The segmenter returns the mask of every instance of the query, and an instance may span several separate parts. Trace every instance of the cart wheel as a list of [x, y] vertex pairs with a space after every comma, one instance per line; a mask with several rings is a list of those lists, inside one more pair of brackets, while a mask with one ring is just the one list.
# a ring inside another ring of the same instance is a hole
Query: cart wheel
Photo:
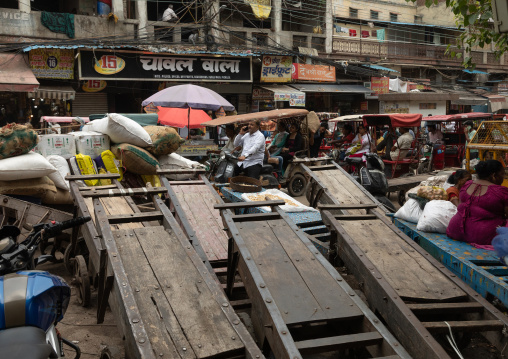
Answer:
[[304, 175], [300, 173], [295, 173], [290, 179], [288, 185], [288, 191], [291, 196], [295, 197], [299, 197], [303, 195], [305, 191], [308, 182]]
[[90, 298], [91, 296], [89, 275], [85, 259], [82, 255], [77, 255], [74, 259], [74, 274], [73, 283], [77, 288], [77, 294], [78, 301], [81, 306], [86, 307], [90, 305]]
[[115, 346], [105, 346], [101, 351], [100, 355], [100, 359], [117, 359], [121, 358], [121, 354], [119, 348], [118, 348]]
[[312, 190], [312, 183], [309, 181], [306, 187], [305, 194], [306, 198], [309, 203], [311, 202], [311, 198], [310, 198]]
[[74, 262], [74, 257], [77, 255], [82, 255], [87, 262], [89, 255], [89, 253], [87, 248], [86, 243], [82, 237], [79, 237], [76, 246], [76, 253], [73, 252], [71, 243], [68, 244], [64, 252], [64, 263], [65, 267], [69, 272], [69, 273], [73, 274]]

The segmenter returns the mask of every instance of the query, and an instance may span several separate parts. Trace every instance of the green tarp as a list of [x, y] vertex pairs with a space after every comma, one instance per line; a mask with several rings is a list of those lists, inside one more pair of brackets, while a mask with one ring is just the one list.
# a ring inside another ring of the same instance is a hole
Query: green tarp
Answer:
[[[122, 115], [133, 120], [142, 126], [157, 125], [158, 115], [156, 114], [120, 114]], [[106, 117], [106, 114], [93, 114], [89, 116], [90, 121], [103, 118]]]

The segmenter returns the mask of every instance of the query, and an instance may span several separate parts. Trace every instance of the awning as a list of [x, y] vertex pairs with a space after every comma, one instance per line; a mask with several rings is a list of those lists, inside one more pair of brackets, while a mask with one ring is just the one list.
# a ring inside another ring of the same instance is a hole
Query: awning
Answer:
[[218, 126], [230, 124], [235, 123], [244, 123], [249, 122], [255, 120], [263, 121], [272, 120], [277, 120], [286, 118], [297, 117], [301, 117], [306, 116], [309, 112], [304, 109], [279, 109], [277, 110], [265, 111], [245, 114], [232, 116], [227, 116], [218, 118], [201, 124], [204, 126]]
[[28, 55], [4, 53], [5, 54], [0, 54], [0, 91], [19, 92], [35, 92], [39, 86], [39, 83], [28, 65]]
[[76, 92], [72, 87], [62, 86], [40, 86], [36, 92], [28, 94], [29, 99], [30, 98], [56, 99], [61, 100], [74, 100]]
[[363, 66], [374, 69], [381, 70], [389, 72], [399, 73], [399, 71], [384, 67], [377, 65], [363, 65]]
[[[207, 88], [216, 92], [220, 94], [252, 94], [252, 83], [237, 83], [219, 84], [207, 82], [203, 82], [196, 85]], [[167, 86], [168, 87], [179, 85], [182, 83], [175, 83]]]
[[465, 69], [462, 71], [467, 73], [474, 74], [487, 74], [487, 75], [490, 73], [477, 70], [473, 70]]
[[508, 103], [505, 96], [497, 95], [486, 95], [489, 101], [490, 105], [490, 111], [494, 113], [502, 109], [508, 109]]
[[326, 84], [291, 84], [291, 86], [301, 91], [306, 92], [312, 92], [335, 93], [356, 93], [369, 94], [373, 92], [371, 90], [361, 85], [348, 85]]

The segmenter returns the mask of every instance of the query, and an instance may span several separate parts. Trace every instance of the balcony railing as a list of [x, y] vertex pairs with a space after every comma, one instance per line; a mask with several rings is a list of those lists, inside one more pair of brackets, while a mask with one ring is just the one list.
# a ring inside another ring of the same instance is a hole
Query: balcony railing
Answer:
[[[459, 64], [463, 58], [452, 57], [446, 53], [447, 46], [443, 45], [427, 45], [410, 43], [394, 42], [379, 42], [377, 41], [336, 38], [333, 41], [333, 52], [337, 53], [360, 56], [367, 56], [391, 59], [413, 59], [417, 61], [447, 61]], [[492, 52], [488, 53], [486, 59], [483, 52], [473, 51], [472, 53], [473, 61], [478, 65], [484, 64], [493, 65], [500, 65], [508, 60], [501, 62], [496, 58]], [[456, 52], [463, 52], [455, 48], [451, 48]]]

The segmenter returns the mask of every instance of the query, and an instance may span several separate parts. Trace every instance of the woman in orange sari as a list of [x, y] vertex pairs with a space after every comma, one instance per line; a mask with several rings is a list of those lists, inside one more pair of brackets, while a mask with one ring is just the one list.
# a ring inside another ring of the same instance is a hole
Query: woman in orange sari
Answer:
[[459, 197], [460, 190], [464, 184], [468, 181], [472, 180], [472, 176], [468, 171], [464, 170], [459, 170], [455, 172], [448, 178], [447, 183], [454, 185], [450, 187], [446, 190], [448, 196], [448, 200], [456, 206], [458, 206], [460, 202]]

